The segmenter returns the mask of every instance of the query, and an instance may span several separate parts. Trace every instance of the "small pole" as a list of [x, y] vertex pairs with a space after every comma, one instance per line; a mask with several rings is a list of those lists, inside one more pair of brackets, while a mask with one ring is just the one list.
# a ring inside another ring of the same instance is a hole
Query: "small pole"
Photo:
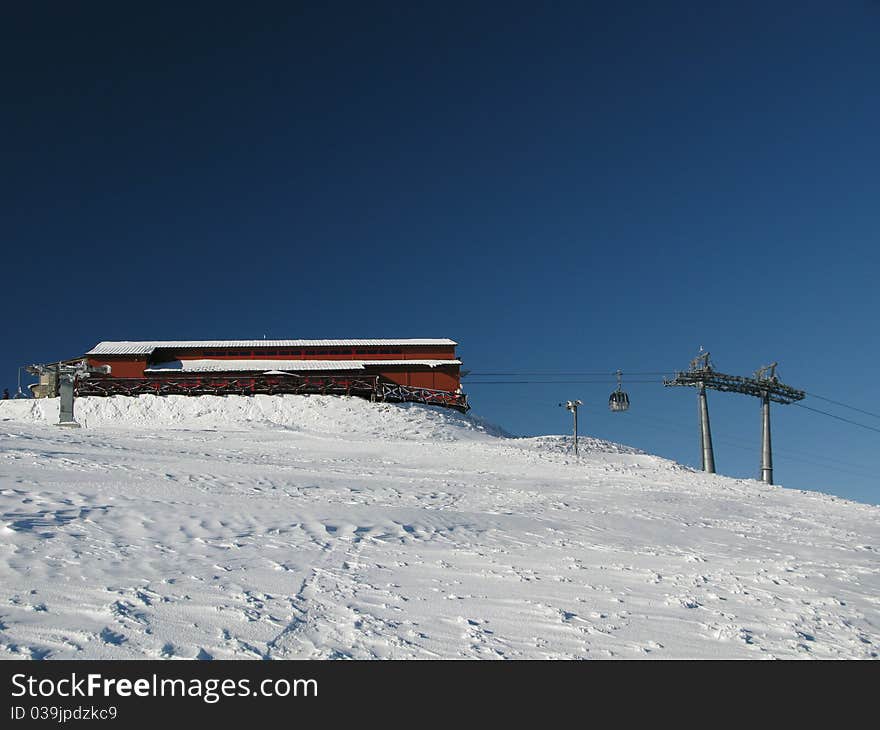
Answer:
[[76, 374], [73, 370], [66, 372], [59, 373], [60, 417], [57, 425], [76, 428], [80, 426], [76, 421], [74, 415], [75, 385]]
[[700, 382], [698, 394], [699, 412], [700, 419], [702, 470], [709, 473], [715, 473], [715, 469], [714, 454], [712, 442], [707, 398], [705, 385]]
[[579, 455], [578, 446], [578, 407], [583, 404], [581, 400], [576, 400], [572, 401], [570, 400], [565, 403], [560, 403], [559, 406], [563, 406], [573, 413], [573, 425], [574, 447], [576, 459]]
[[761, 469], [761, 480], [767, 484], [773, 484], [772, 446], [771, 441], [770, 412], [770, 401], [768, 392], [764, 391], [762, 394], [762, 446]]
[[21, 373], [23, 368], [19, 366], [18, 371], [18, 388], [17, 392], [15, 396], [16, 399], [22, 398], [26, 398], [26, 397], [22, 390], [21, 381]]

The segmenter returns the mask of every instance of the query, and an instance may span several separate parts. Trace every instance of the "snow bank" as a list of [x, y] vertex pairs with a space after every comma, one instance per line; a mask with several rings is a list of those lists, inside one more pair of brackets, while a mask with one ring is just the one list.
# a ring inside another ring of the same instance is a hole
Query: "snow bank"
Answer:
[[[573, 442], [569, 436], [555, 435], [516, 439], [502, 428], [479, 417], [444, 408], [414, 404], [372, 403], [357, 397], [280, 395], [224, 396], [143, 395], [136, 397], [120, 396], [78, 398], [75, 403], [75, 419], [85, 428], [143, 429], [148, 428], [231, 431], [253, 429], [278, 428], [329, 435], [400, 440], [461, 441], [480, 441], [488, 439], [506, 439], [511, 446], [550, 454], [571, 455]], [[55, 424], [59, 416], [59, 398], [0, 401], [0, 421]], [[640, 450], [583, 435], [578, 444], [583, 453], [644, 454]]]
[[[132, 428], [155, 427], [187, 429], [237, 430], [253, 428], [277, 428], [322, 433], [444, 441], [475, 440], [508, 435], [502, 429], [479, 418], [448, 409], [414, 404], [371, 403], [356, 397], [287, 395], [223, 396], [144, 395], [136, 397], [121, 396], [78, 398], [75, 403], [75, 418], [84, 428]], [[58, 422], [59, 398], [45, 399], [0, 401], [0, 420], [46, 423]]]

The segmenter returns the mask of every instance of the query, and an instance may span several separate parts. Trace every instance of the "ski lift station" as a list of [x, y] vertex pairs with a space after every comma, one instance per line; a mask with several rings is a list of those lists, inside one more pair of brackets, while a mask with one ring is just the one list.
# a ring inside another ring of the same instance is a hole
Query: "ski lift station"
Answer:
[[[84, 354], [82, 367], [76, 376], [75, 395], [82, 396], [139, 395], [144, 394], [250, 394], [254, 393], [343, 394], [390, 402], [418, 402], [468, 411], [467, 397], [461, 390], [461, 362], [454, 353], [457, 343], [450, 339], [262, 340], [162, 341], [102, 341]], [[53, 366], [39, 366], [45, 371]]]

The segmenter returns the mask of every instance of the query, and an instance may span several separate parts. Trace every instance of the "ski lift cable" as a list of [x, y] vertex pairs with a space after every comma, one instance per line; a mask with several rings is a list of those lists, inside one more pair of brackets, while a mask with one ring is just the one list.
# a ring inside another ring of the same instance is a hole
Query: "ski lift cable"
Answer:
[[[831, 470], [839, 469], [856, 476], [873, 479], [875, 475], [870, 467], [844, 460], [812, 453], [808, 455], [800, 451], [784, 448], [774, 448], [774, 454], [787, 461], [808, 464]], [[647, 426], [660, 430], [674, 429], [683, 432], [689, 432], [690, 428], [673, 421], [639, 413], [630, 415], [631, 419], [643, 422]], [[740, 450], [753, 451], [753, 445], [747, 439], [725, 436], [720, 437], [716, 433], [712, 436], [715, 441]], [[833, 463], [820, 463], [823, 461]]]
[[[467, 377], [476, 376], [509, 376], [513, 377], [538, 376], [604, 376], [613, 379], [616, 375], [616, 371], [581, 371], [577, 370], [561, 371], [509, 371], [493, 370], [491, 371], [468, 371]], [[674, 371], [670, 369], [662, 371], [621, 371], [626, 375], [646, 376], [655, 375], [659, 376], [668, 375]]]
[[[774, 454], [781, 461], [803, 464], [838, 472], [844, 472], [863, 479], [873, 479], [875, 475], [869, 467], [828, 457], [813, 455], [813, 459], [805, 458], [787, 449], [775, 449]], [[650, 428], [666, 432], [671, 428], [684, 432], [691, 430], [679, 424], [661, 419], [646, 418], [643, 414], [636, 419], [646, 421], [645, 425]], [[755, 451], [753, 445], [747, 445], [744, 440], [735, 439], [713, 435], [713, 440], [728, 447], [742, 451], [751, 452]], [[837, 462], [833, 464], [814, 460], [816, 459]]]
[[[848, 462], [827, 457], [811, 455], [814, 459], [806, 459], [801, 456], [795, 456], [793, 452], [786, 453], [786, 449], [777, 451], [786, 460], [799, 462], [828, 469], [836, 468], [830, 465], [817, 462], [813, 460], [817, 458], [838, 463], [844, 466], [844, 470], [851, 474], [865, 478], [869, 478], [873, 476], [866, 467]], [[560, 384], [608, 384], [609, 377], [599, 380], [594, 379], [572, 380], [524, 380], [470, 381], [468, 386], [479, 385], [537, 385]], [[869, 430], [880, 433], [880, 428], [849, 419], [829, 412], [799, 403], [792, 404], [824, 416]], [[810, 396], [875, 417], [880, 418], [880, 415], [822, 396], [808, 392]], [[733, 443], [726, 439], [715, 439], [739, 449], [750, 449], [751, 447]], [[651, 383], [655, 384], [663, 381], [638, 379], [626, 381], [630, 383]], [[607, 376], [614, 375], [617, 373], [595, 373]], [[853, 467], [866, 470], [862, 472], [846, 467]]]
[[[820, 464], [814, 460], [833, 462], [840, 465], [861, 471], [858, 476], [873, 478], [872, 468], [864, 465], [813, 453], [808, 454], [797, 450], [774, 447], [774, 456], [778, 455], [786, 460], [813, 464], [827, 468], [835, 468], [830, 464]], [[647, 426], [661, 430], [673, 429], [683, 432], [691, 432], [690, 428], [671, 420], [647, 416], [643, 413], [629, 415], [631, 419], [641, 421]], [[754, 447], [751, 441], [733, 436], [719, 436], [713, 433], [713, 440], [738, 449], [749, 451], [753, 451]]]
[[[592, 384], [613, 383], [612, 378], [616, 373], [596, 373], [556, 372], [552, 375], [606, 375], [606, 379], [550, 380], [468, 380], [468, 388], [477, 385], [502, 385], [506, 384], [527, 385], [556, 384]], [[873, 431], [880, 432], [878, 428], [799, 403], [793, 405], [857, 426]], [[807, 395], [872, 417], [880, 419], [880, 414], [853, 406], [849, 404], [807, 391]], [[473, 375], [522, 376], [546, 374], [528, 372], [516, 373], [512, 372], [480, 373], [470, 372], [467, 377]], [[629, 384], [642, 384], [661, 383], [663, 380], [645, 379], [626, 379]], [[637, 372], [633, 371], [633, 374], [646, 375], [663, 373], [645, 371]]]
[[[468, 388], [478, 385], [521, 384], [531, 385], [554, 384], [608, 384], [613, 382], [606, 379], [583, 379], [581, 380], [505, 380], [467, 381]], [[628, 380], [627, 383], [640, 383], [661, 384], [663, 380]]]
[[[794, 456], [787, 452], [782, 450], [774, 449], [774, 460], [791, 462], [809, 465], [815, 467], [837, 472], [844, 472], [865, 479], [874, 479], [876, 473], [870, 473], [868, 469], [855, 464], [844, 462], [844, 465], [838, 464], [828, 464], [813, 460]], [[716, 438], [713, 433], [713, 440], [731, 448], [735, 448], [742, 451], [750, 452], [754, 452], [754, 447], [734, 443], [722, 438]]]
[[880, 428], [861, 423], [847, 418], [818, 409], [810, 407], [798, 402], [791, 404], [819, 414], [820, 414], [869, 430], [880, 433]]
[[869, 411], [835, 400], [810, 392], [806, 392], [810, 397], [819, 399], [836, 405], [856, 411], [860, 413], [880, 419], [880, 414]]
[[[866, 478], [873, 478], [870, 467], [839, 459], [809, 453], [809, 458], [804, 458], [808, 455], [796, 450], [782, 448], [778, 448], [773, 451], [782, 459], [786, 461], [802, 463], [833, 470], [835, 466], [829, 463], [822, 463], [816, 459], [829, 462], [833, 462], [855, 476]], [[642, 412], [637, 414], [630, 412], [628, 417], [642, 422], [646, 425], [657, 430], [666, 431], [672, 429], [688, 433], [691, 429], [679, 423], [666, 419], [648, 416]], [[714, 440], [719, 443], [744, 451], [753, 451], [753, 445], [746, 438], [738, 439], [734, 437], [720, 436], [716, 434]], [[601, 402], [587, 403], [591, 409], [602, 410]]]
[[[609, 379], [580, 379], [578, 380], [477, 380], [468, 382], [468, 387], [487, 385], [541, 385], [564, 384], [609, 384]], [[832, 413], [796, 402], [792, 405], [853, 425], [872, 431], [880, 433], [880, 428], [849, 419]], [[851, 408], [872, 416], [880, 418], [880, 415], [858, 409], [827, 398], [808, 393], [808, 395]], [[643, 379], [627, 380], [631, 384], [656, 384], [663, 381]]]

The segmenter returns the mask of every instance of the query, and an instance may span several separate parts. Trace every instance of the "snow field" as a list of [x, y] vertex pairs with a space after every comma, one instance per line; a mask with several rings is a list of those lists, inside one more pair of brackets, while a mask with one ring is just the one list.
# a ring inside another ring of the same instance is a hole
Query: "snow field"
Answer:
[[0, 658], [595, 658], [605, 657], [718, 658], [876, 658], [880, 634], [879, 508], [822, 495], [706, 474], [618, 445], [585, 438], [577, 461], [565, 436], [516, 439], [477, 419], [441, 409], [369, 403], [355, 398], [283, 396], [80, 398], [75, 412], [84, 429], [56, 428], [58, 401], [0, 401]]

